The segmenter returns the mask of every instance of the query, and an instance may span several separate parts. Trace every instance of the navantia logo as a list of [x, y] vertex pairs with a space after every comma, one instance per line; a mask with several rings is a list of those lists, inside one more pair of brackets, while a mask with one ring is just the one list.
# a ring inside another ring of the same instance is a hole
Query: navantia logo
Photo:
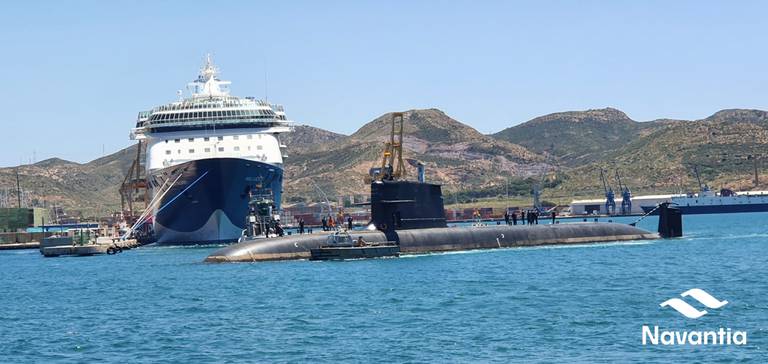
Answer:
[[[747, 345], [747, 331], [739, 331], [721, 327], [717, 330], [693, 331], [660, 331], [659, 326], [654, 326], [652, 331], [648, 325], [642, 325], [642, 344], [661, 345], [743, 345]], [[660, 303], [661, 308], [670, 307], [687, 318], [697, 319], [707, 314], [707, 310], [700, 310], [680, 298], [672, 298]], [[689, 297], [709, 309], [719, 309], [729, 303], [725, 300], [721, 301], [702, 289], [694, 288], [680, 294], [684, 298]]]
[[[702, 289], [697, 288], [693, 288], [681, 294], [682, 297], [687, 297], [689, 296], [708, 308], [713, 309], [717, 309], [726, 305], [729, 301], [720, 301]], [[663, 307], [669, 306], [685, 316], [692, 319], [696, 319], [708, 313], [706, 310], [699, 310], [679, 298], [673, 298], [661, 303], [660, 306]]]

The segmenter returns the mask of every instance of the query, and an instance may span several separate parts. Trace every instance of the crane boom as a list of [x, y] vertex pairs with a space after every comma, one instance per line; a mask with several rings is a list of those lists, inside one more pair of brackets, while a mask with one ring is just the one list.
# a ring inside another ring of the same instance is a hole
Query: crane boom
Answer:
[[372, 168], [370, 172], [370, 176], [366, 179], [375, 180], [398, 180], [404, 178], [407, 173], [404, 162], [403, 155], [404, 113], [400, 112], [392, 113], [390, 135], [389, 141], [385, 143], [379, 170]]
[[614, 193], [612, 189], [608, 183], [606, 176], [607, 172], [602, 168], [600, 168], [600, 176], [604, 189], [606, 199], [605, 206], [607, 214], [612, 214], [615, 210], [616, 206], [614, 197], [615, 197]]

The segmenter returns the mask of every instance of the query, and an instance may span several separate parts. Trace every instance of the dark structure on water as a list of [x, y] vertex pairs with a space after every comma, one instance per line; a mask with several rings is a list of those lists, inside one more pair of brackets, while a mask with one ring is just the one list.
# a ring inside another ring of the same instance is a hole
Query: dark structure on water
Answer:
[[658, 210], [659, 219], [658, 228], [659, 235], [663, 238], [682, 237], [682, 211], [676, 207], [670, 207], [671, 203], [666, 202], [659, 205]]

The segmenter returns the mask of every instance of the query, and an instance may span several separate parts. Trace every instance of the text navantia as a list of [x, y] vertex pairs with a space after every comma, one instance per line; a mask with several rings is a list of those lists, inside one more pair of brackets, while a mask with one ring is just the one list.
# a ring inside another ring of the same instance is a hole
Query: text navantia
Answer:
[[716, 331], [660, 331], [658, 326], [654, 326], [652, 331], [648, 325], [643, 325], [642, 330], [642, 344], [661, 345], [747, 345], [747, 335], [746, 331], [731, 330], [730, 328], [720, 328]]

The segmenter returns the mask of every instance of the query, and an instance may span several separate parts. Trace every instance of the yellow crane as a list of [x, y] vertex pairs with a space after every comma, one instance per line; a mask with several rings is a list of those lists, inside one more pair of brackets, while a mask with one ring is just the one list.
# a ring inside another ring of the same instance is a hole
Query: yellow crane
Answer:
[[369, 177], [366, 178], [366, 182], [386, 180], [398, 180], [405, 177], [407, 173], [405, 167], [403, 156], [404, 113], [400, 112], [396, 112], [392, 114], [391, 122], [390, 139], [385, 144], [380, 167], [371, 169]]

